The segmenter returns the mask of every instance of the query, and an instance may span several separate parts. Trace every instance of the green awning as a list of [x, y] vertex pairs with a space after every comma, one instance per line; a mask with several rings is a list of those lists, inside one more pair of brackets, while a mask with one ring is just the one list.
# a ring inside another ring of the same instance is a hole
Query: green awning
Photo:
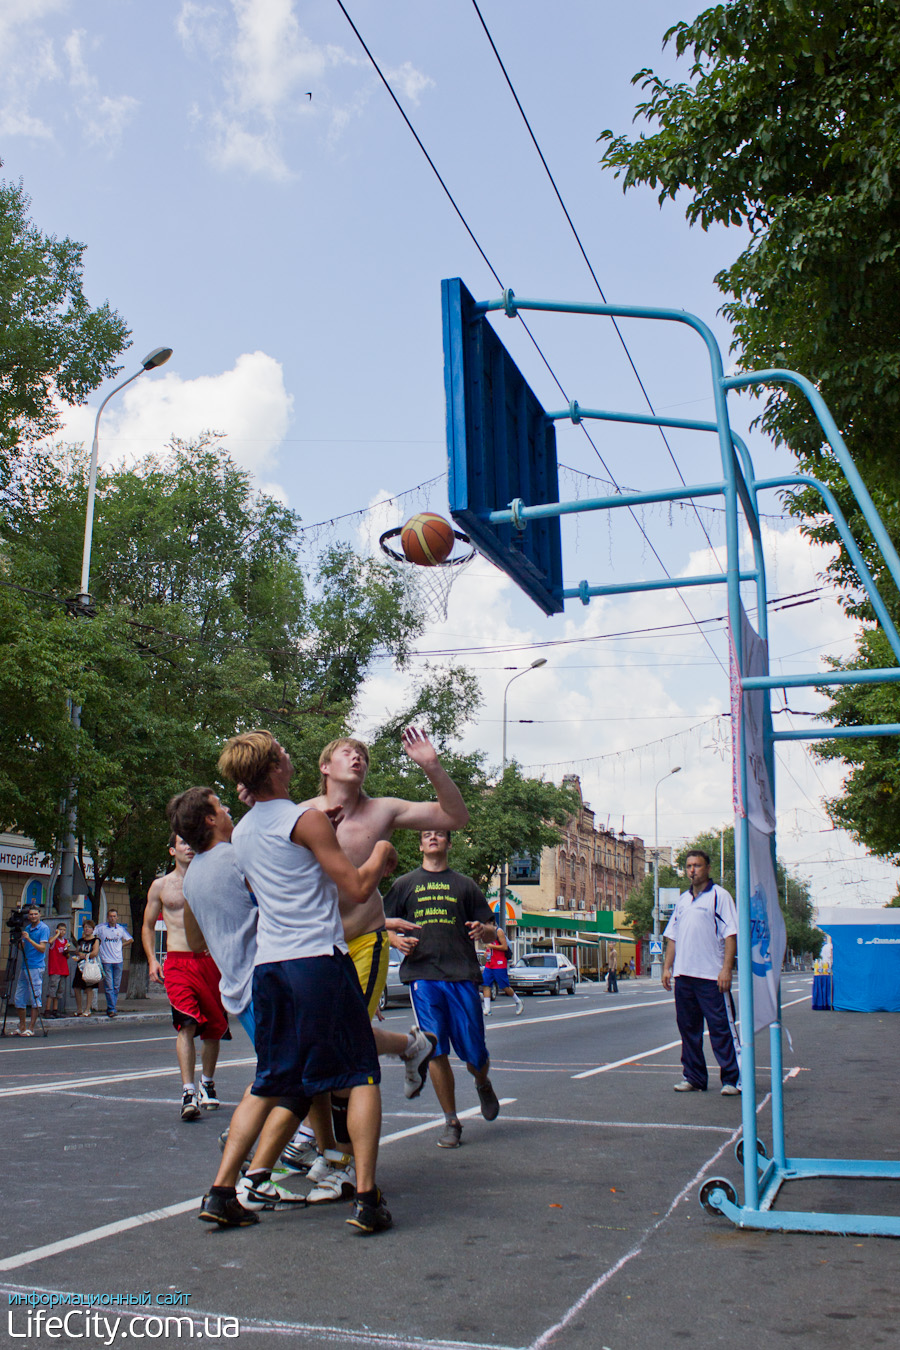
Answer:
[[522, 913], [518, 921], [519, 930], [542, 928], [559, 932], [566, 932], [592, 934], [602, 937], [617, 937], [614, 925], [614, 911], [600, 910], [595, 920], [571, 918], [562, 916], [551, 912], [539, 914]]

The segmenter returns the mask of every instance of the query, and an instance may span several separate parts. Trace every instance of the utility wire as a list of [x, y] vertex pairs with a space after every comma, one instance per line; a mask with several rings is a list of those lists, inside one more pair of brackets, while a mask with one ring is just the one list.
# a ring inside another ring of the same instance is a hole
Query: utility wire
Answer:
[[[539, 157], [602, 302], [608, 303], [604, 292], [531, 125], [476, 0], [472, 0], [473, 6]], [[656, 411], [615, 316], [610, 316], [611, 322], [651, 414], [656, 416]], [[662, 427], [657, 428], [681, 482], [686, 486], [686, 482]], [[695, 503], [691, 502], [699, 524], [706, 538], [718, 566], [723, 570], [712, 542]]]
[[[396, 96], [390, 84], [347, 10], [342, 0], [335, 0], [338, 5], [395, 106], [401, 115], [441, 186], [454, 211], [501, 290], [505, 289], [502, 280], [479, 242], [418, 134]], [[528, 325], [519, 312], [518, 318], [548, 372], [567, 403], [571, 401]], [[633, 509], [630, 505], [627, 509], [666, 577], [671, 579], [671, 574]], [[679, 591], [678, 598], [697, 626], [720, 668], [727, 674], [726, 667], [699, 625], [687, 602]], [[583, 422], [581, 428], [617, 490], [621, 492], [612, 472]], [[719, 563], [714, 548], [713, 555]]]

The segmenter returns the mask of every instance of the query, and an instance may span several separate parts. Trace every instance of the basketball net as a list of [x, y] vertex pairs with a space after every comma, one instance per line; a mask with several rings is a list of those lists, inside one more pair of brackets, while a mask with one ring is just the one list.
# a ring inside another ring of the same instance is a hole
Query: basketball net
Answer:
[[464, 546], [464, 551], [438, 564], [425, 566], [411, 562], [402, 553], [391, 547], [389, 541], [400, 537], [401, 526], [384, 532], [379, 539], [380, 547], [391, 570], [403, 580], [408, 592], [419, 604], [427, 617], [439, 621], [446, 620], [450, 593], [454, 582], [475, 558], [476, 551], [468, 536], [454, 529], [455, 540]]

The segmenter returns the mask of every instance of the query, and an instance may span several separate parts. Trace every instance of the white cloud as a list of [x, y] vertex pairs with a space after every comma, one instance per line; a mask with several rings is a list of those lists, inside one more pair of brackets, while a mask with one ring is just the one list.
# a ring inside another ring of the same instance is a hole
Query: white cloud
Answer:
[[[240, 465], [256, 474], [272, 465], [278, 447], [287, 432], [294, 402], [285, 390], [282, 364], [261, 351], [240, 355], [231, 370], [185, 381], [176, 374], [145, 374], [109, 405], [102, 418], [100, 444], [100, 461], [127, 462], [162, 450], [172, 437], [188, 440], [207, 430], [224, 434], [226, 450]], [[62, 440], [91, 444], [96, 407], [67, 409]]]
[[[229, 7], [184, 0], [175, 22], [176, 32], [185, 49], [215, 65], [220, 88], [217, 104], [200, 117], [209, 132], [209, 155], [220, 168], [237, 169], [279, 181], [290, 179], [295, 171], [286, 158], [284, 146], [288, 131], [302, 122], [314, 123], [327, 116], [327, 142], [333, 143], [353, 117], [358, 115], [368, 96], [357, 89], [339, 97], [329, 85], [327, 75], [344, 66], [367, 71], [369, 63], [334, 44], [315, 44], [298, 22], [295, 0], [231, 0]], [[415, 103], [432, 81], [406, 61], [392, 73], [402, 93]]]
[[56, 54], [53, 40], [43, 28], [44, 21], [69, 9], [69, 0], [0, 0], [0, 49], [4, 58], [0, 73], [0, 133], [8, 137], [18, 136], [34, 139], [51, 139], [54, 134], [53, 126], [31, 105], [45, 106], [47, 85], [60, 82], [66, 69], [73, 110], [88, 141], [114, 148], [138, 104], [130, 95], [111, 96], [101, 90], [99, 80], [90, 71], [84, 51], [92, 45], [84, 29], [74, 29], [63, 42], [61, 57]]
[[101, 93], [98, 78], [89, 72], [84, 53], [87, 37], [85, 30], [76, 28], [66, 39], [63, 45], [69, 68], [69, 84], [75, 96], [75, 108], [89, 141], [113, 147], [118, 143], [125, 127], [138, 107], [138, 101], [129, 95], [114, 97]]

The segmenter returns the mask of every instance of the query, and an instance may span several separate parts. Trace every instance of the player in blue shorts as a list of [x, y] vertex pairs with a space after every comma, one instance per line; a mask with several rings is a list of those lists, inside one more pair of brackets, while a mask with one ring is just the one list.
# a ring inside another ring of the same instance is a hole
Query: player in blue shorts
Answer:
[[406, 919], [419, 927], [417, 935], [397, 934], [396, 944], [405, 954], [400, 973], [402, 981], [409, 985], [418, 1025], [437, 1037], [437, 1048], [428, 1070], [445, 1117], [445, 1130], [438, 1140], [439, 1147], [454, 1148], [460, 1146], [462, 1127], [456, 1112], [454, 1075], [448, 1059], [451, 1045], [474, 1077], [483, 1117], [491, 1122], [499, 1115], [499, 1102], [491, 1083], [480, 996], [481, 972], [474, 945], [476, 941], [495, 942], [497, 934], [492, 912], [479, 888], [468, 878], [447, 866], [451, 835], [444, 829], [430, 829], [420, 832], [421, 867], [397, 879], [384, 901], [386, 915]]

